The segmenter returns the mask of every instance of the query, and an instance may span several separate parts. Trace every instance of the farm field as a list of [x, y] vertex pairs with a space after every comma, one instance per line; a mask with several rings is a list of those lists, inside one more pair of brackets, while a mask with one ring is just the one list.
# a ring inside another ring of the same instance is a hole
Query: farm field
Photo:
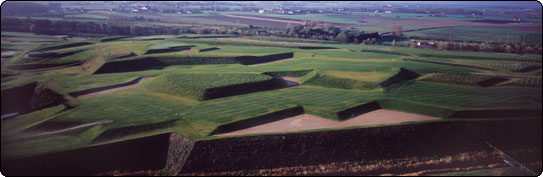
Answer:
[[[180, 158], [172, 161], [169, 155], [164, 166], [176, 174], [236, 173], [228, 170], [243, 171], [233, 164], [246, 164], [249, 170], [265, 169], [265, 174], [281, 174], [273, 169], [285, 167], [289, 174], [299, 174], [296, 163], [309, 169], [322, 165], [336, 170], [345, 165], [370, 174], [385, 174], [378, 168], [373, 169], [359, 164], [388, 164], [398, 168], [395, 174], [420, 172], [422, 167], [432, 168], [432, 163], [443, 165], [448, 158], [453, 164], [449, 166], [477, 170], [497, 169], [506, 173], [513, 171], [484, 145], [485, 141], [504, 148], [516, 158], [533, 165], [528, 168], [541, 171], [541, 157], [533, 155], [541, 152], [541, 108], [542, 104], [541, 55], [523, 55], [477, 52], [442, 51], [425, 49], [347, 44], [326, 41], [263, 37], [248, 37], [229, 35], [196, 35], [119, 36], [100, 38], [63, 40], [59, 37], [22, 33], [2, 32], [2, 102], [1, 147], [2, 165], [6, 162], [16, 164], [29, 159], [47, 159], [63, 153], [72, 154], [110, 147], [140, 146], [145, 141], [160, 143], [152, 149], [168, 154], [177, 153]], [[337, 143], [353, 154], [371, 154], [361, 162], [337, 150], [324, 150]], [[279, 163], [258, 162], [250, 163], [253, 157], [241, 157], [226, 161], [216, 155], [238, 155], [244, 153], [254, 153], [254, 157]], [[395, 152], [378, 159], [377, 154], [401, 140]], [[371, 140], [382, 142], [359, 152], [360, 143]], [[346, 21], [337, 20], [335, 16], [328, 16], [322, 21], [352, 25]], [[336, 156], [332, 160], [317, 154], [314, 159], [302, 160], [310, 153]], [[300, 151], [295, 142], [305, 146], [317, 146], [315, 150]], [[531, 142], [517, 146], [506, 144], [508, 140]], [[453, 153], [443, 151], [449, 142], [456, 148]], [[272, 147], [291, 152], [282, 155], [268, 149]], [[293, 143], [283, 146], [272, 143], [283, 139]], [[217, 16], [187, 16], [181, 18], [216, 18]], [[494, 166], [477, 161], [477, 157], [488, 160]], [[319, 139], [321, 135], [327, 140], [321, 148]], [[214, 166], [211, 162], [216, 160], [225, 166]], [[274, 20], [296, 20], [273, 16]], [[173, 146], [187, 148], [171, 152]], [[104, 174], [113, 170], [88, 172]], [[4, 51], [17, 51], [5, 57]], [[344, 174], [339, 170], [325, 174]], [[471, 132], [478, 136], [465, 139]], [[81, 18], [102, 18], [95, 16], [81, 16]], [[286, 155], [292, 156], [294, 160], [287, 160]], [[402, 162], [421, 164], [412, 166]], [[481, 171], [472, 171], [467, 174], [476, 174]], [[497, 134], [479, 132], [486, 130]], [[299, 18], [314, 17], [310, 14]], [[424, 153], [420, 149], [432, 149]], [[472, 27], [457, 27], [466, 30]], [[253, 146], [260, 149], [250, 151]], [[418, 150], [407, 148], [416, 146]]]
[[432, 29], [409, 32], [404, 33], [404, 35], [409, 36], [415, 36], [427, 38], [441, 39], [445, 40], [447, 39], [469, 41], [479, 41], [483, 42], [488, 41], [488, 42], [501, 41], [505, 42], [508, 41], [515, 41], [528, 43], [533, 44], [541, 44], [542, 32], [541, 26], [535, 26], [537, 27], [525, 28], [517, 28], [517, 30], [510, 30], [516, 28], [505, 29], [501, 29], [498, 27], [453, 27]]

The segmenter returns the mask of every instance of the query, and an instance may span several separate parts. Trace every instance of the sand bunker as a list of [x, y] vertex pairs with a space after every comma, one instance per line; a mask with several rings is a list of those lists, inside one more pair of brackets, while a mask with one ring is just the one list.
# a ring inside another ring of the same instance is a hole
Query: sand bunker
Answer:
[[182, 52], [186, 54], [194, 54], [196, 53], [190, 50], [183, 50]]
[[232, 132], [216, 135], [221, 136], [237, 135], [259, 133], [279, 132], [303, 130], [330, 128], [339, 128], [357, 126], [367, 125], [388, 124], [406, 122], [429, 120], [435, 120], [440, 118], [409, 113], [382, 109], [377, 110], [366, 113], [345, 121], [339, 122], [307, 114], [300, 115], [284, 119], [270, 123]]
[[286, 81], [287, 85], [287, 87], [295, 86], [299, 86], [300, 84], [299, 85], [300, 81], [300, 78], [294, 77], [281, 77], [282, 79]]

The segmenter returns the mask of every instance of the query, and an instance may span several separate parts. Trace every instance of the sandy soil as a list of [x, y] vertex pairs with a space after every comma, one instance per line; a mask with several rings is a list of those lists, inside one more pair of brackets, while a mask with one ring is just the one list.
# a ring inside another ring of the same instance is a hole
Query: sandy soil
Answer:
[[307, 114], [304, 114], [288, 118], [270, 123], [257, 126], [224, 134], [216, 135], [219, 136], [223, 136], [247, 134], [260, 133], [279, 132], [301, 130], [305, 130], [325, 128], [339, 128], [357, 126], [367, 125], [388, 124], [406, 122], [429, 120], [435, 120], [440, 118], [396, 111], [391, 110], [379, 109], [353, 118], [345, 121], [339, 122]]
[[258, 66], [268, 64], [280, 62], [284, 61], [293, 60], [293, 58], [287, 58], [285, 59], [276, 60], [274, 61], [261, 63], [257, 64], [247, 65], [248, 66]]
[[95, 92], [83, 95], [77, 96], [77, 98], [85, 98], [91, 96], [103, 94], [112, 92], [120, 90], [122, 90], [134, 87], [140, 83], [144, 80], [150, 79], [152, 77], [143, 77], [145, 78], [141, 78], [138, 82], [131, 85], [120, 87], [115, 88], [101, 91], [97, 92]]
[[195, 54], [193, 51], [189, 50], [183, 50], [182, 52], [186, 54]]
[[297, 86], [301, 84], [299, 84], [300, 82], [300, 78], [296, 77], [283, 77], [281, 78], [287, 82], [287, 85], [288, 87], [293, 86]]

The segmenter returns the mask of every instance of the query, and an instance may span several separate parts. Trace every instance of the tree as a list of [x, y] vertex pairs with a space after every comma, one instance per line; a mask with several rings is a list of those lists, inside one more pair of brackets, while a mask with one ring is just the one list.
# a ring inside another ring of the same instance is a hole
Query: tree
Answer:
[[347, 42], [348, 38], [347, 33], [346, 35], [345, 31], [340, 32], [336, 37], [336, 40], [342, 42]]
[[403, 26], [400, 24], [396, 24], [398, 25], [394, 25], [392, 31], [393, 35], [398, 36], [403, 36]]

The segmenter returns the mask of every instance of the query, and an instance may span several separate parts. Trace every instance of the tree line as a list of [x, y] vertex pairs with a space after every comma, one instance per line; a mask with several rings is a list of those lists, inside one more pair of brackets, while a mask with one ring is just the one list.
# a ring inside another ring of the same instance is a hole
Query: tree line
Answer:
[[117, 22], [120, 20], [111, 20], [112, 23], [98, 23], [87, 21], [75, 21], [57, 20], [53, 21], [46, 19], [6, 18], [2, 18], [1, 27], [2, 31], [9, 31], [30, 32], [51, 35], [58, 35], [63, 34], [92, 36], [101, 35], [125, 35], [129, 36], [144, 35], [167, 35], [190, 34], [220, 34], [233, 35], [256, 36], [269, 36], [324, 40], [328, 40], [349, 43], [357, 43], [374, 44], [379, 42], [381, 37], [378, 33], [364, 33], [363, 31], [342, 29], [329, 25], [320, 25], [316, 22], [307, 22], [302, 25], [288, 25], [285, 30], [274, 30], [267, 28], [257, 27], [250, 25], [246, 27], [225, 27], [221, 28], [197, 27], [184, 27], [168, 26], [146, 25], [140, 25]]
[[415, 48], [428, 48], [441, 50], [456, 51], [484, 52], [510, 53], [513, 54], [542, 54], [542, 46], [538, 44], [534, 45], [524, 43], [516, 42], [505, 43], [487, 42], [460, 41], [438, 41], [432, 44], [425, 43], [423, 46], [419, 46], [418, 40], [413, 40], [407, 44], [396, 44], [392, 43], [393, 46], [399, 46]]
[[[287, 25], [286, 29], [282, 30], [275, 30], [268, 28], [256, 27], [251, 25], [244, 27], [231, 27], [213, 28], [202, 26], [183, 27], [175, 26], [141, 25], [113, 21], [109, 23], [97, 23], [89, 21], [75, 21], [57, 20], [53, 21], [46, 19], [16, 18], [1, 18], [1, 31], [31, 32], [40, 34], [55, 35], [91, 36], [95, 37], [112, 36], [118, 35], [123, 36], [164, 35], [195, 34], [217, 34], [251, 36], [261, 36], [284, 37], [319, 40], [337, 41], [343, 43], [366, 44], [381, 44], [381, 35], [378, 33], [366, 33], [362, 31], [354, 29], [343, 29], [331, 25], [321, 24], [317, 22], [305, 22], [301, 25]], [[516, 42], [516, 43], [462, 42], [446, 41], [440, 41], [430, 45], [426, 44], [425, 47], [443, 50], [474, 51], [513, 53], [519, 54], [524, 53], [541, 54], [542, 50], [542, 46]], [[405, 44], [404, 47], [421, 47], [413, 40], [410, 44]], [[393, 30], [393, 34], [401, 35], [401, 26]], [[399, 46], [401, 44], [392, 44]]]

